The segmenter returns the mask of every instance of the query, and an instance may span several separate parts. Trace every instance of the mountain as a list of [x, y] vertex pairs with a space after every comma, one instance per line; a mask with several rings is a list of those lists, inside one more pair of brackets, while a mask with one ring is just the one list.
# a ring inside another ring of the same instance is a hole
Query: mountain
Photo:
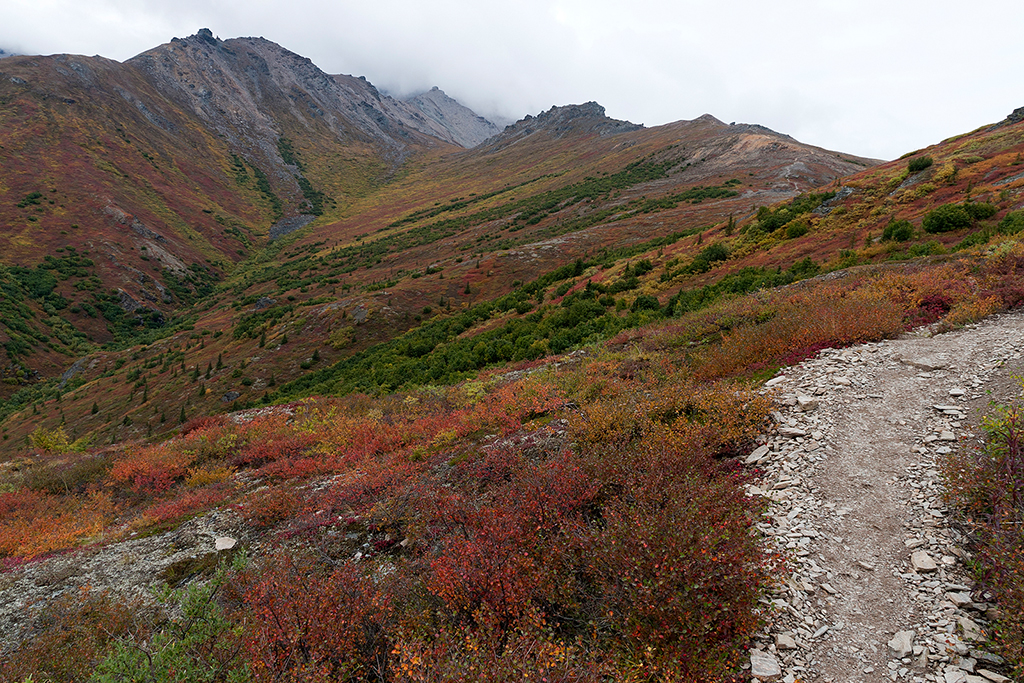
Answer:
[[[0, 79], [0, 100], [3, 104], [0, 156], [5, 173], [0, 189], [0, 218], [6, 227], [0, 238], [7, 265], [32, 267], [63, 254], [76, 254], [78, 279], [59, 280], [45, 294], [68, 323], [88, 340], [104, 342], [119, 336], [105, 317], [124, 315], [115, 327], [122, 332], [160, 322], [173, 312], [188, 306], [260, 243], [307, 224], [321, 214], [344, 211], [350, 201], [386, 181], [410, 155], [429, 150], [454, 151], [453, 127], [425, 118], [415, 106], [382, 95], [363, 78], [327, 75], [301, 57], [261, 38], [219, 41], [206, 30], [150, 50], [122, 64], [102, 58], [65, 55], [5, 58]], [[63, 352], [74, 354], [79, 344], [58, 343], [59, 352], [39, 340], [46, 334], [32, 319], [46, 318], [45, 302], [25, 290], [21, 292], [30, 309], [37, 307], [25, 329], [1, 340], [10, 348], [33, 350], [31, 360], [11, 362], [8, 373], [59, 375]]]
[[[360, 77], [327, 75], [302, 57], [260, 38], [219, 39], [205, 29], [124, 62], [67, 55], [5, 58], [0, 65], [0, 373], [0, 680], [74, 680], [94, 670], [162, 680], [166, 670], [217, 670], [222, 678], [361, 675], [398, 680], [505, 679], [537, 671], [564, 680], [734, 680], [746, 661], [764, 597], [776, 589], [777, 556], [757, 528], [767, 512], [743, 465], [766, 462], [775, 396], [759, 386], [778, 370], [820, 352], [906, 333], [937, 334], [1024, 304], [1024, 112], [885, 163], [822, 149], [756, 124], [727, 124], [710, 115], [649, 128], [609, 117], [596, 102], [551, 107], [468, 147], [479, 121], [434, 91], [414, 102], [391, 98]], [[162, 583], [191, 586], [155, 612], [133, 598]], [[842, 368], [833, 376], [850, 403], [871, 399]], [[815, 396], [777, 396], [814, 416]], [[864, 360], [831, 350], [830, 371]], [[239, 548], [235, 572], [216, 571]], [[809, 454], [821, 445], [797, 429]]]
[[3, 49], [4, 48], [0, 48], [0, 59], [12, 56], [14, 56], [16, 53], [11, 52]]
[[455, 143], [468, 148], [475, 147], [487, 139], [502, 132], [499, 127], [462, 105], [435, 86], [431, 90], [405, 99], [408, 103], [413, 105], [429, 119], [443, 126], [451, 134], [451, 138]]
[[[757, 125], [726, 125], [711, 116], [650, 128], [612, 119], [595, 102], [551, 108], [498, 131], [436, 88], [404, 102], [382, 93], [364, 78], [326, 74], [306, 59], [262, 38], [219, 39], [206, 29], [119, 63], [99, 57], [62, 56], [5, 58], [0, 83], [0, 162], [5, 171], [0, 189], [0, 241], [9, 295], [0, 337], [8, 355], [1, 395], [21, 394], [5, 407], [12, 434], [31, 430], [32, 418], [17, 407], [78, 385], [74, 402], [103, 403], [102, 419], [64, 416], [70, 429], [116, 440], [173, 429], [173, 423], [131, 419], [133, 395], [95, 381], [121, 361], [117, 348], [198, 334], [206, 353], [237, 365], [246, 356], [261, 356], [252, 382], [212, 371], [201, 399], [189, 396], [171, 372], [147, 379], [147, 395], [169, 406], [187, 400], [190, 413], [212, 413], [268, 395], [273, 387], [305, 376], [312, 354], [332, 363], [417, 328], [427, 311], [450, 310], [505, 296], [518, 286], [575, 260], [720, 224], [876, 163], [809, 146]], [[288, 338], [288, 344], [262, 356], [258, 344]], [[301, 316], [281, 327], [298, 309], [316, 314]]]

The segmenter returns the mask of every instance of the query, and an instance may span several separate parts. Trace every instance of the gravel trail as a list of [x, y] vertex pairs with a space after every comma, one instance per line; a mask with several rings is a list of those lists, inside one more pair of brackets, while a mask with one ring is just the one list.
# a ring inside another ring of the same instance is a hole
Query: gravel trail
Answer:
[[772, 499], [770, 522], [761, 529], [789, 557], [793, 572], [764, 605], [770, 627], [753, 642], [750, 680], [819, 681], [838, 683], [895, 681], [965, 683], [1006, 682], [1001, 660], [984, 649], [985, 633], [995, 608], [972, 584], [964, 570], [965, 540], [943, 507], [937, 460], [969, 438], [990, 398], [1020, 394], [1020, 387], [1008, 377], [1024, 351], [1024, 313], [994, 316], [956, 332], [929, 337], [925, 331], [899, 339], [838, 350], [827, 350], [767, 383], [779, 395], [778, 430], [746, 459], [765, 474], [749, 493]]

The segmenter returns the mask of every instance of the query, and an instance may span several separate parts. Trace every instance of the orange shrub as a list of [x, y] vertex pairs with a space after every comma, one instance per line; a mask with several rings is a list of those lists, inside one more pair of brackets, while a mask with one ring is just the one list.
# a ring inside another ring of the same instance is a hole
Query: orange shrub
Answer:
[[146, 495], [158, 494], [167, 490], [177, 481], [184, 478], [192, 461], [192, 456], [181, 448], [180, 442], [170, 441], [161, 444], [142, 448], [129, 448], [114, 464], [110, 473], [110, 481], [128, 487], [137, 494]]
[[58, 496], [22, 490], [17, 492], [0, 493], [0, 557], [31, 557], [75, 546], [100, 534], [114, 514], [114, 507], [107, 493], [94, 492], [84, 496]]
[[788, 365], [809, 357], [821, 349], [877, 340], [896, 335], [904, 329], [904, 309], [884, 293], [872, 288], [848, 290], [837, 286], [821, 287], [807, 293], [782, 295], [771, 307], [772, 317], [766, 322], [745, 324], [722, 335], [721, 343], [694, 354], [692, 361], [697, 376], [701, 378], [727, 377], [748, 370], [756, 370], [775, 364]]

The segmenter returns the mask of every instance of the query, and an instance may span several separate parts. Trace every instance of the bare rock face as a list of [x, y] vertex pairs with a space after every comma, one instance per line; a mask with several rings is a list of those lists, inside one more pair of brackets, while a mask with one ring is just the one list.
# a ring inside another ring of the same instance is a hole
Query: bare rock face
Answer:
[[627, 121], [612, 119], [606, 116], [604, 107], [594, 101], [578, 105], [555, 106], [535, 117], [530, 115], [508, 127], [499, 135], [489, 140], [485, 147], [498, 151], [538, 133], [545, 133], [556, 140], [571, 135], [612, 135], [640, 130], [644, 126]]
[[428, 120], [441, 126], [455, 143], [467, 148], [475, 147], [487, 139], [502, 132], [498, 126], [467, 108], [438, 88], [435, 87], [428, 91], [406, 99], [406, 103], [413, 106]]

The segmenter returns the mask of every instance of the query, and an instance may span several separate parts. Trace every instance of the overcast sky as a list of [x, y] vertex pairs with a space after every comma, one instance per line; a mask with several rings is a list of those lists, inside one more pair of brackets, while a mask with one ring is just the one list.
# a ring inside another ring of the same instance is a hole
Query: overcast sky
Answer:
[[888, 159], [1001, 119], [1024, 103], [1024, 7], [1019, 0], [975, 0], [969, 3], [940, 0], [672, 0], [513, 0], [173, 0], [0, 0], [0, 48], [23, 54], [97, 54], [122, 61], [150, 48], [208, 27], [219, 37], [262, 36], [309, 58], [326, 72], [364, 75], [378, 87], [398, 95], [437, 86], [479, 113], [516, 119], [559, 105], [595, 100], [605, 106], [609, 116], [652, 126], [709, 113], [722, 120], [762, 124], [808, 143], [863, 156]]

